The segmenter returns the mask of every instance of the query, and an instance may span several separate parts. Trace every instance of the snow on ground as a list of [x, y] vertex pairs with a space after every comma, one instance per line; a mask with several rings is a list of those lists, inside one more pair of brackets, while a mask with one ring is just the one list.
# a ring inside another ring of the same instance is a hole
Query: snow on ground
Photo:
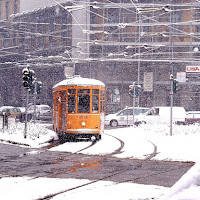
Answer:
[[[129, 183], [116, 183], [108, 181], [99, 181], [94, 183], [88, 180], [68, 179], [32, 178], [28, 177], [19, 177], [15, 178], [7, 177], [0, 178], [0, 186], [1, 190], [0, 195], [1, 199], [12, 199], [19, 196], [24, 200], [35, 199], [54, 193], [62, 193], [52, 198], [56, 200], [63, 199], [73, 199], [77, 200], [85, 198], [92, 199], [106, 199], [111, 195], [113, 199], [134, 200], [149, 199], [178, 200], [183, 199], [187, 200], [200, 199], [200, 161], [199, 157], [200, 147], [199, 143], [200, 139], [200, 126], [196, 125], [184, 126], [173, 126], [173, 135], [169, 136], [169, 127], [165, 125], [144, 125], [137, 127], [131, 127], [106, 130], [102, 137], [102, 140], [90, 148], [81, 151], [81, 153], [102, 155], [113, 152], [120, 147], [120, 142], [115, 138], [118, 138], [123, 141], [125, 145], [121, 153], [113, 156], [121, 158], [133, 158], [144, 159], [153, 153], [156, 157], [151, 158], [157, 160], [182, 161], [193, 161], [197, 164], [189, 170], [171, 189], [158, 186], [144, 185]], [[48, 144], [53, 139], [58, 139], [55, 133], [45, 128], [45, 125], [37, 124], [29, 124], [27, 138], [24, 138], [24, 125], [19, 123], [5, 131], [0, 133], [0, 141], [11, 141], [30, 146], [29, 147], [38, 148]], [[57, 151], [76, 152], [88, 146], [91, 142], [68, 142], [51, 149], [53, 151]], [[82, 185], [83, 184], [88, 184], [87, 186], [68, 191], [71, 188]], [[23, 198], [20, 196], [23, 191], [27, 191]]]
[[[122, 149], [122, 153], [115, 155], [116, 157], [123, 158], [133, 158], [144, 159], [156, 150], [156, 156], [152, 159], [158, 160], [181, 161], [192, 161], [196, 162], [200, 159], [197, 152], [200, 152], [200, 147], [199, 143], [200, 139], [200, 126], [196, 125], [190, 126], [174, 126], [173, 132], [173, 136], [169, 136], [169, 127], [165, 125], [144, 125], [139, 127], [135, 127], [121, 128], [109, 130], [105, 130], [105, 134], [102, 136], [102, 140], [96, 144], [92, 147], [80, 152], [86, 154], [94, 154], [92, 155], [106, 154], [114, 151], [120, 146], [120, 142], [116, 139], [114, 137], [121, 139], [125, 144], [124, 148]], [[82, 147], [78, 142], [70, 143], [65, 143], [51, 149], [53, 151], [58, 151], [75, 152], [87, 146], [89, 143], [82, 143]]]
[[57, 140], [58, 138], [55, 132], [45, 128], [46, 124], [32, 123], [28, 123], [27, 128], [26, 138], [24, 138], [25, 134], [25, 128], [23, 123], [16, 123], [14, 126], [9, 126], [8, 130], [6, 127], [4, 130], [0, 129], [0, 141], [9, 141], [10, 143], [15, 142], [22, 145], [35, 148], [38, 148], [46, 145], [53, 140]]
[[[35, 178], [25, 177], [9, 178], [8, 177], [0, 179], [0, 186], [1, 190], [0, 195], [1, 199], [6, 200], [16, 199], [25, 200], [29, 200], [43, 198], [49, 195], [57, 193], [59, 194], [52, 198], [54, 200], [81, 200], [85, 199], [90, 200], [100, 200], [104, 199], [107, 200], [111, 199], [120, 200], [136, 200], [149, 199], [160, 196], [166, 189], [166, 188], [158, 186], [148, 185], [146, 186], [138, 184], [128, 183], [120, 183], [120, 184], [109, 181], [99, 181], [94, 183], [89, 180], [68, 179], [46, 178]], [[79, 187], [79, 186], [87, 184], [87, 185], [83, 187]], [[70, 189], [76, 187], [78, 188], [74, 190]], [[145, 188], [145, 193], [143, 192]]]

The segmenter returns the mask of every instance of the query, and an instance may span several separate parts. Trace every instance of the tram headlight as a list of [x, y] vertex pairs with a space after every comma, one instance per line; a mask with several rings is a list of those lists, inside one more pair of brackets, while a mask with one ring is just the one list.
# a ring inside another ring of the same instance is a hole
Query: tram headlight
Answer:
[[84, 122], [81, 123], [82, 126], [86, 126], [86, 123]]

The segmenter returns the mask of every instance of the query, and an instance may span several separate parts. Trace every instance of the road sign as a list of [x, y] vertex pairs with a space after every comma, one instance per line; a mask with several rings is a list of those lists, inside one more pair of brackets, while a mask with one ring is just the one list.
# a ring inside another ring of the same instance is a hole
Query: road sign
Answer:
[[144, 72], [144, 78], [143, 87], [143, 91], [148, 92], [152, 92], [153, 90], [153, 72]]
[[178, 82], [182, 82], [183, 83], [187, 81], [186, 76], [186, 72], [177, 72], [177, 77], [176, 75]]

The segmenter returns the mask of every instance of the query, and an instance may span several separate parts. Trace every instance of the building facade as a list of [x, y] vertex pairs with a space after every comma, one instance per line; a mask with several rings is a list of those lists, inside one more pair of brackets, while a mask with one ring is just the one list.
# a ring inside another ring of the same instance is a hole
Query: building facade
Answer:
[[[45, 91], [41, 99], [45, 99], [49, 98], [48, 102], [51, 102], [51, 94], [48, 94], [51, 90], [52, 85], [61, 80], [67, 75], [78, 74], [84, 77], [99, 79], [105, 83], [107, 87], [106, 103], [108, 113], [116, 111], [126, 106], [131, 106], [133, 102], [132, 98], [129, 94], [129, 85], [135, 84], [139, 84], [142, 89], [140, 95], [136, 100], [136, 105], [145, 107], [170, 105], [170, 74], [179, 79], [178, 89], [177, 93], [173, 95], [173, 102], [175, 106], [183, 106], [188, 110], [200, 110], [200, 100], [199, 98], [200, 86], [198, 66], [200, 70], [200, 37], [199, 33], [200, 25], [199, 19], [200, 13], [200, 5], [198, 2], [191, 0], [160, 1], [156, 0], [149, 1], [143, 0], [135, 2], [117, 0], [109, 2], [101, 0], [97, 1], [86, 1], [82, 2], [70, 2], [32, 11], [24, 13], [13, 15], [10, 21], [3, 30], [8, 30], [9, 37], [2, 35], [2, 44], [1, 48], [6, 51], [6, 55], [2, 58], [3, 62], [12, 62], [12, 65], [21, 69], [27, 65], [34, 69], [40, 73], [40, 68], [44, 74], [44, 71], [56, 66], [61, 75], [52, 79], [50, 75], [43, 80]], [[192, 73], [186, 69], [198, 69]], [[10, 42], [5, 47], [5, 42], [9, 38]]]
[[8, 20], [10, 19], [10, 15], [18, 13], [20, 10], [20, 0], [1, 0], [0, 3], [0, 20]]

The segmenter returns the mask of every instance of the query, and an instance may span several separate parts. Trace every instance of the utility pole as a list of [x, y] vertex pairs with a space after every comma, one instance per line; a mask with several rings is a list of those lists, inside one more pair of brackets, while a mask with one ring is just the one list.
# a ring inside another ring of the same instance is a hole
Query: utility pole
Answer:
[[173, 119], [172, 121], [173, 117], [173, 76], [171, 73], [170, 78], [170, 136], [172, 136], [172, 129]]
[[133, 82], [133, 125], [134, 127], [134, 122], [135, 122], [134, 118], [135, 112], [135, 99], [136, 101], [135, 96], [135, 82]]
[[173, 120], [173, 96], [177, 91], [177, 86], [178, 82], [177, 79], [174, 79], [172, 74], [170, 74], [170, 89], [171, 87], [170, 92], [170, 136], [172, 136], [172, 132]]
[[135, 82], [133, 82], [133, 85], [129, 85], [129, 94], [132, 98], [133, 96], [133, 119], [132, 122], [134, 127], [135, 121], [135, 116], [134, 118], [135, 114], [135, 108], [136, 96], [138, 98], [140, 94], [141, 88], [141, 86], [139, 85], [135, 85]]
[[27, 116], [28, 105], [29, 97], [29, 92], [27, 88], [26, 90], [26, 99], [25, 112], [25, 124], [24, 137], [25, 139], [27, 136], [27, 124], [28, 116], [27, 118], [28, 114]]
[[34, 125], [36, 121], [36, 105], [37, 91], [37, 81], [35, 77], [34, 86]]

